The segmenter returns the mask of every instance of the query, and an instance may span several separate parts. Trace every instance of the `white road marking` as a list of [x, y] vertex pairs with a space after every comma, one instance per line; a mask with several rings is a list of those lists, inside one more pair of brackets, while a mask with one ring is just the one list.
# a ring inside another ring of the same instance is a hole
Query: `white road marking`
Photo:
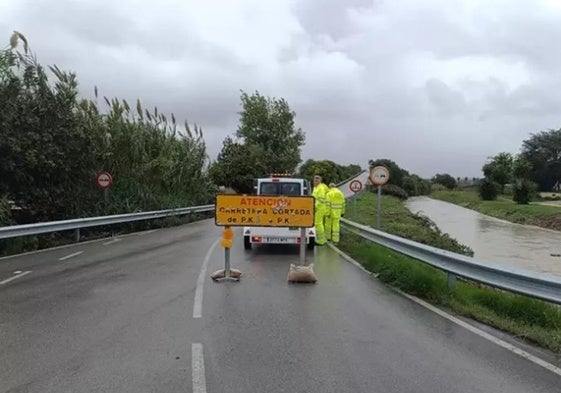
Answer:
[[192, 377], [193, 393], [206, 393], [206, 383], [205, 370], [203, 348], [202, 344], [198, 343], [192, 343]]
[[[406, 293], [397, 288], [388, 285], [388, 287], [418, 304], [446, 319], [493, 343], [502, 347], [560, 376], [561, 376], [561, 369], [550, 363], [521, 349], [482, 330], [461, 320], [446, 312], [432, 305], [421, 299]], [[345, 253], [338, 249], [332, 246], [343, 258], [371, 274], [371, 272], [367, 271], [361, 264]]]
[[200, 272], [197, 282], [194, 300], [193, 314], [193, 318], [202, 318], [202, 305], [204, 284], [206, 273], [208, 266], [209, 260], [214, 250], [219, 243], [220, 239], [217, 239], [211, 246], [207, 252], [203, 261]]
[[6, 284], [14, 280], [24, 276], [32, 272], [30, 271], [26, 271], [12, 277], [2, 281], [0, 281], [0, 285]]
[[59, 261], [61, 261], [74, 257], [83, 253], [83, 251], [79, 251], [74, 253], [73, 253], [63, 257], [59, 258]]
[[159, 230], [160, 229], [152, 229], [154, 230], [150, 230], [138, 233], [137, 236], [142, 236], [153, 233]]
[[123, 240], [119, 238], [115, 238], [115, 239], [108, 241], [102, 244], [105, 245], [109, 245], [120, 241]]
[[19, 274], [23, 272], [20, 270], [18, 270], [13, 273], [14, 274]]

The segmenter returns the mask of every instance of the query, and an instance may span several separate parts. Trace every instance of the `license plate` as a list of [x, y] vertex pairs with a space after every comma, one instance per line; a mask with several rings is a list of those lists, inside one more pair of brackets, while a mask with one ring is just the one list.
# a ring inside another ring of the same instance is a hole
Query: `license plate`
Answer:
[[267, 237], [265, 238], [267, 243], [294, 243], [296, 239], [289, 238], [275, 237]]

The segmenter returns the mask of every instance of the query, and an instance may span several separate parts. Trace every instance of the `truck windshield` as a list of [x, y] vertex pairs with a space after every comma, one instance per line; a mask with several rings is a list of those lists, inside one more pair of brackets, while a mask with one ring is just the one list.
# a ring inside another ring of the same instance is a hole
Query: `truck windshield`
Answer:
[[261, 195], [288, 195], [297, 196], [301, 195], [301, 187], [300, 183], [290, 182], [280, 182], [276, 183], [270, 182], [265, 183], [261, 183], [259, 191]]

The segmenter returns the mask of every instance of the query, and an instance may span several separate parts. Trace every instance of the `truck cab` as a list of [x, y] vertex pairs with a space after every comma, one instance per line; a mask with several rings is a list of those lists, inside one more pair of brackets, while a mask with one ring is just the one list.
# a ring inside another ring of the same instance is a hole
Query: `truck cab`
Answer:
[[[255, 179], [254, 190], [256, 195], [295, 196], [311, 196], [311, 186], [309, 181], [305, 179], [279, 174], [273, 174], [268, 177]], [[251, 249], [253, 244], [289, 244], [296, 245], [301, 243], [301, 229], [297, 227], [255, 227], [247, 226], [243, 227], [244, 247], [247, 250]], [[313, 250], [315, 246], [315, 239], [316, 235], [315, 228], [306, 228], [306, 237], [305, 241], [309, 250]]]

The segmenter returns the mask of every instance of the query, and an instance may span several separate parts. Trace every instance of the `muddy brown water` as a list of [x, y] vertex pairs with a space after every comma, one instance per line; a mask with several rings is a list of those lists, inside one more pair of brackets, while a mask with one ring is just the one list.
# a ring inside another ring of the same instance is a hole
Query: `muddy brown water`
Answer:
[[450, 203], [433, 199], [428, 197], [413, 197], [406, 202], [406, 206], [414, 213], [420, 213], [430, 218], [441, 230], [462, 243], [470, 247], [474, 252], [474, 258], [500, 265], [523, 268], [542, 273], [547, 273], [561, 276], [561, 257], [552, 255], [561, 255], [561, 231], [556, 231], [516, 224], [484, 215], [478, 212]]

